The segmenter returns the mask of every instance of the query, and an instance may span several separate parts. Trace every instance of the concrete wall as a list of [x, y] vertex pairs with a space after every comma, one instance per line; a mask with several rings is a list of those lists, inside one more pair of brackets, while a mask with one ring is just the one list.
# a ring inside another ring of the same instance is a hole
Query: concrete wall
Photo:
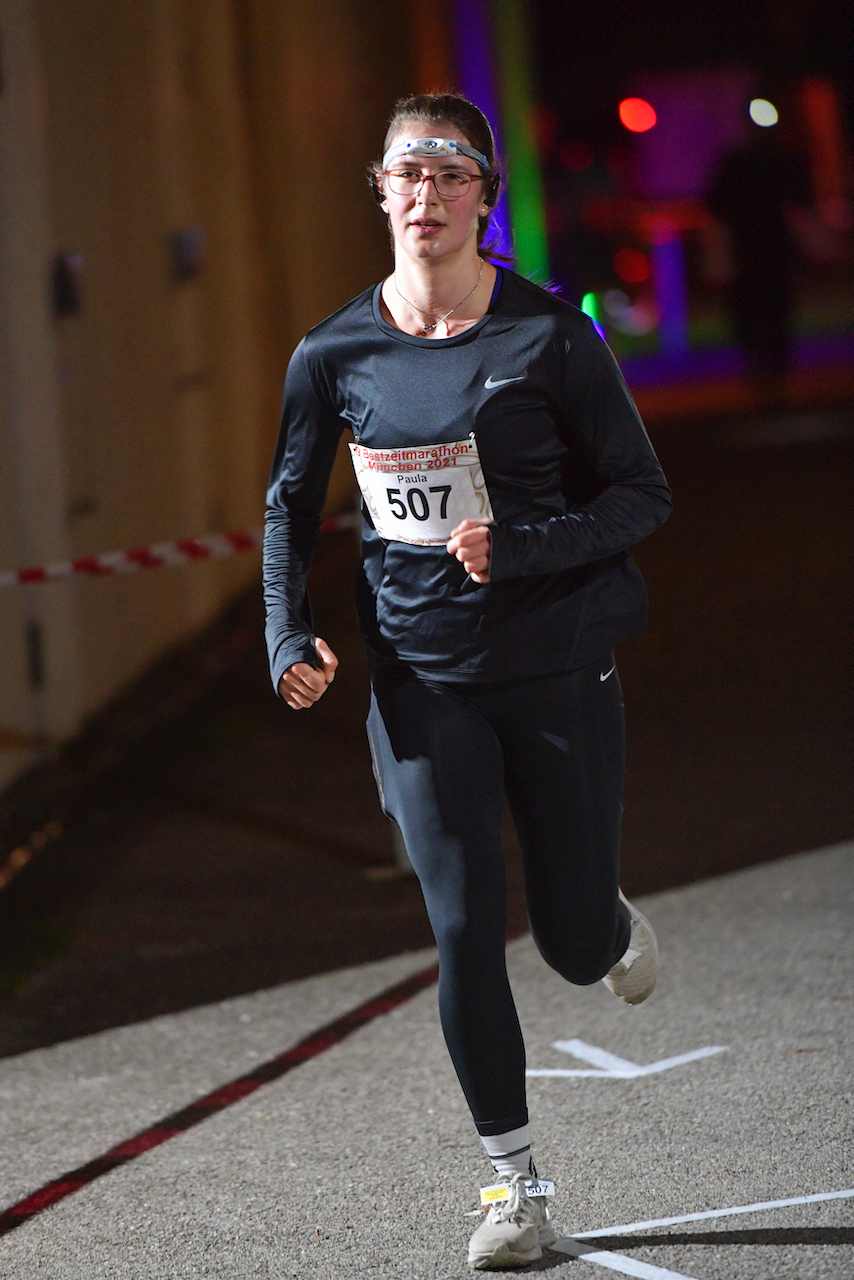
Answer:
[[[53, 249], [48, 142], [49, 124], [38, 34], [30, 0], [0, 0], [0, 31], [2, 35], [2, 95], [0, 99], [0, 457], [0, 554], [7, 565], [39, 563], [66, 557], [69, 545], [65, 518], [66, 484], [64, 436], [56, 374], [56, 336], [50, 317], [47, 268]], [[27, 591], [13, 588], [0, 593], [0, 734], [0, 783], [36, 758], [33, 746], [49, 736], [68, 736], [79, 722], [80, 691], [75, 602], [72, 589], [61, 585], [57, 591], [40, 586]]]
[[[413, 8], [406, 4], [360, 0], [315, 0], [309, 5], [279, 0], [241, 0], [245, 57], [244, 69], [253, 153], [255, 190], [272, 306], [271, 315], [278, 354], [289, 353], [306, 330], [387, 273], [392, 263], [385, 223], [367, 188], [366, 167], [379, 155], [387, 118], [395, 99], [420, 88], [412, 47]], [[351, 465], [341, 449], [330, 485], [329, 503], [340, 504], [352, 488]]]
[[[379, 151], [386, 116], [395, 97], [418, 87], [407, 49], [413, 10], [388, 0], [121, 0], [0, 0], [3, 87], [0, 96], [0, 567], [14, 567], [260, 523], [282, 377], [292, 348], [304, 330], [381, 276], [391, 265], [385, 227], [365, 187], [364, 168]], [[64, 739], [166, 649], [205, 622], [259, 572], [255, 557], [126, 576], [0, 591], [0, 786], [35, 759], [43, 744]], [[81, 309], [56, 317], [50, 291], [51, 263], [66, 252], [82, 255]], [[205, 266], [191, 279], [174, 278], [169, 238], [187, 226], [205, 230]], [[347, 503], [352, 480], [339, 464], [330, 491], [330, 505]]]

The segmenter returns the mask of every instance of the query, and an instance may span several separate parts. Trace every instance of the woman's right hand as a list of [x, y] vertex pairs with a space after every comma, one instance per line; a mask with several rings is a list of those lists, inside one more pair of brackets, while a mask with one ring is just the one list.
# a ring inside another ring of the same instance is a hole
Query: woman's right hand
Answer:
[[324, 640], [318, 637], [315, 640], [315, 646], [321, 666], [316, 669], [305, 663], [296, 663], [287, 668], [280, 679], [278, 687], [279, 694], [291, 709], [305, 709], [317, 702], [334, 678], [339, 661]]

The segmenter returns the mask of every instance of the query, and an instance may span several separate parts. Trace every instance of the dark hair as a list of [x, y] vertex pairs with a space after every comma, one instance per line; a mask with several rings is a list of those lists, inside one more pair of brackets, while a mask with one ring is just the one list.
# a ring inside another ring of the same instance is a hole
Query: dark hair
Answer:
[[[387, 151], [401, 127], [411, 122], [421, 123], [433, 127], [449, 124], [455, 126], [465, 137], [469, 143], [487, 158], [485, 201], [490, 205], [490, 212], [479, 218], [477, 243], [479, 256], [504, 259], [498, 250], [484, 243], [488, 229], [492, 209], [497, 201], [502, 175], [500, 161], [496, 153], [495, 140], [489, 121], [480, 109], [468, 99], [457, 93], [425, 94], [401, 98], [395, 106], [389, 121], [383, 145], [383, 155]], [[377, 182], [382, 172], [381, 161], [369, 165], [368, 178], [375, 195], [381, 194]]]

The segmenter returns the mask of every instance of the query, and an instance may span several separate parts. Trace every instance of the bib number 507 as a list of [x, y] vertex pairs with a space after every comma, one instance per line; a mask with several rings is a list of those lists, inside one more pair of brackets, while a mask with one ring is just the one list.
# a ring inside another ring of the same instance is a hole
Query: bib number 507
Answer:
[[[423, 522], [430, 518], [430, 501], [422, 487], [413, 487], [406, 490], [406, 503], [400, 496], [402, 490], [395, 488], [387, 488], [387, 498], [393, 514], [398, 520], [405, 520], [411, 515], [415, 520]], [[439, 519], [447, 519], [447, 510], [448, 498], [451, 492], [451, 485], [428, 486], [427, 492], [431, 494], [441, 494]]]

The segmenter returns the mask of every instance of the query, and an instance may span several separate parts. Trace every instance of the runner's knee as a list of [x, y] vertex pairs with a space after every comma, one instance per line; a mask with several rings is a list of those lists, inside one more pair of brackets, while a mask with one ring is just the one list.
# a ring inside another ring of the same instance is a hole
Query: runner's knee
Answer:
[[534, 940], [545, 962], [565, 980], [575, 985], [583, 986], [592, 985], [605, 976], [619, 957], [615, 943], [615, 931], [613, 926], [597, 930], [595, 934], [583, 928], [575, 929], [566, 926], [557, 936], [550, 937], [532, 929]]

